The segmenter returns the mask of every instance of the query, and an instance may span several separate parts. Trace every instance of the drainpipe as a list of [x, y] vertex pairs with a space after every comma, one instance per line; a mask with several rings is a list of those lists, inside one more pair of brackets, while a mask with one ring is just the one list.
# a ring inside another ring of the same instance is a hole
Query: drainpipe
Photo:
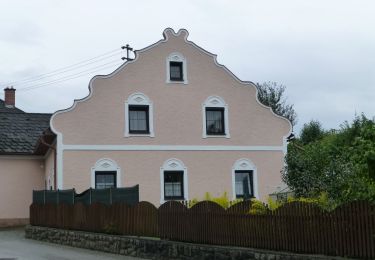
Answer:
[[45, 141], [43, 136], [41, 136], [41, 143], [45, 145], [51, 149], [53, 150], [54, 156], [54, 190], [56, 190], [57, 186], [56, 174], [57, 164], [56, 166], [57, 155], [56, 148], [49, 144]]

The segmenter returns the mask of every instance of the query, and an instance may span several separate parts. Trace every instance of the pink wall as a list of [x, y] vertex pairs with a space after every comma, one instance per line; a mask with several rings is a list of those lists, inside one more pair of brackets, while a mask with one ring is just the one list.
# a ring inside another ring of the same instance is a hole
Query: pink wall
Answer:
[[[141, 53], [136, 61], [127, 65], [117, 73], [108, 78], [97, 77], [92, 82], [92, 96], [84, 102], [78, 102], [72, 111], [65, 113], [57, 113], [53, 118], [52, 124], [55, 129], [63, 134], [63, 144], [157, 144], [196, 145], [282, 145], [282, 139], [290, 130], [290, 126], [287, 120], [276, 117], [269, 109], [262, 106], [256, 101], [256, 91], [254, 86], [243, 84], [234, 79], [227, 71], [216, 65], [213, 58], [185, 41], [182, 34], [178, 37], [169, 34], [169, 40]], [[150, 98], [154, 105], [154, 120], [155, 138], [134, 137], [130, 138], [124, 138], [124, 131], [125, 119], [124, 112], [125, 102], [132, 93], [141, 92]], [[208, 97], [214, 95], [222, 97], [229, 107], [229, 125], [231, 138], [202, 138], [202, 104]], [[166, 57], [177, 50], [187, 58], [187, 72], [188, 84], [166, 84]]]
[[[215, 57], [185, 40], [186, 31], [181, 31], [177, 36], [167, 29], [165, 35], [166, 39], [153, 46], [139, 51], [136, 60], [127, 64], [109, 76], [97, 76], [90, 83], [91, 94], [83, 100], [76, 102], [73, 107], [65, 111], [56, 112], [50, 121], [54, 131], [61, 134], [63, 145], [183, 145], [206, 146], [210, 145], [225, 146], [262, 146], [283, 147], [283, 137], [290, 132], [290, 125], [287, 120], [274, 115], [270, 109], [259, 104], [256, 99], [256, 90], [254, 85], [238, 81], [232, 74], [223, 67], [215, 63]], [[119, 164], [124, 174], [123, 185], [128, 186], [141, 184], [141, 199], [158, 203], [160, 199], [160, 175], [159, 170], [164, 161], [170, 158], [177, 158], [183, 161], [188, 168], [190, 198], [202, 197], [207, 190], [216, 195], [225, 191], [231, 193], [231, 169], [235, 161], [243, 157], [252, 160], [258, 169], [259, 193], [262, 200], [269, 193], [274, 191], [281, 182], [280, 171], [283, 165], [283, 153], [280, 148], [276, 151], [254, 151], [250, 152], [228, 151], [112, 151], [96, 151], [74, 151], [74, 147], [59, 157], [63, 164], [61, 171], [63, 188], [75, 188], [80, 192], [90, 187], [90, 172], [96, 161], [102, 158], [111, 158]], [[125, 103], [130, 95], [140, 92], [144, 94], [153, 102], [154, 131], [156, 137], [124, 137], [125, 127]], [[203, 138], [202, 104], [209, 96], [220, 96], [228, 106], [230, 138]], [[166, 59], [172, 52], [179, 52], [186, 58], [188, 84], [166, 84]], [[65, 148], [59, 145], [58, 150]]]
[[0, 158], [0, 178], [1, 176], [0, 189], [1, 193], [0, 200], [0, 222], [5, 219], [10, 219], [29, 218], [29, 207], [32, 202], [32, 189], [43, 189], [44, 185], [44, 160], [40, 159], [23, 159], [19, 156], [6, 157], [2, 156]]
[[281, 181], [280, 171], [283, 166], [282, 159], [284, 154], [280, 151], [268, 152], [248, 152], [226, 151], [155, 151], [151, 152], [145, 151], [64, 151], [64, 189], [75, 188], [77, 192], [81, 192], [90, 187], [91, 179], [91, 169], [97, 161], [103, 158], [113, 159], [121, 169], [121, 186], [129, 187], [138, 184], [140, 185], [140, 200], [149, 201], [159, 206], [160, 201], [160, 169], [165, 161], [171, 158], [176, 158], [182, 161], [187, 168], [189, 191], [189, 199], [198, 198], [203, 199], [205, 192], [209, 192], [214, 196], [222, 195], [225, 190], [231, 198], [232, 192], [232, 168], [236, 160], [243, 158], [249, 159], [254, 163], [257, 168], [259, 198], [266, 201], [268, 194], [274, 191]]

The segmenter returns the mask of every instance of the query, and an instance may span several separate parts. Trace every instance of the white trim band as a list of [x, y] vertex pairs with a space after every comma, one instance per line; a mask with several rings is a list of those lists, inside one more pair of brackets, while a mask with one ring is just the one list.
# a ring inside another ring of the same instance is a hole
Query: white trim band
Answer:
[[83, 151], [283, 151], [283, 146], [206, 146], [184, 145], [63, 145], [62, 150]]

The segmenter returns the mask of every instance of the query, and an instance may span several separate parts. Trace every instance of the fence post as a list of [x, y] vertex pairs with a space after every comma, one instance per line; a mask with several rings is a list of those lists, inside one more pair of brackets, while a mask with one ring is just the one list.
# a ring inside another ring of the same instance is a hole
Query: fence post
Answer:
[[112, 198], [112, 188], [110, 188], [110, 204], [111, 206], [113, 201]]
[[59, 203], [59, 189], [57, 189], [57, 194], [56, 198], [57, 202], [57, 206]]
[[72, 199], [73, 204], [72, 202], [73, 206], [75, 203], [75, 197], [76, 191], [75, 193], [75, 188], [73, 188]]
[[46, 202], [46, 190], [44, 190], [43, 193], [43, 203], [45, 206]]
[[92, 189], [90, 186], [89, 197], [89, 203], [91, 206], [92, 202]]

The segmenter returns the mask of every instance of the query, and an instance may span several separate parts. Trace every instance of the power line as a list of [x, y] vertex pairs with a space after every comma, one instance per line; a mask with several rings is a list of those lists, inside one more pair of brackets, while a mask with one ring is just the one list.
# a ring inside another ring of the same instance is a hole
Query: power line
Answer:
[[[25, 78], [21, 80], [12, 82], [3, 85], [16, 85], [22, 82], [27, 82], [34, 81], [51, 76], [53, 76], [50, 74], [57, 74], [62, 73], [68, 71], [75, 70], [72, 68], [77, 68], [92, 64], [93, 63], [109, 58], [121, 53], [122, 51], [123, 50], [117, 48], [113, 50], [94, 57], [71, 65], [56, 69], [47, 73], [41, 74], [36, 76]], [[94, 60], [99, 58], [107, 55], [108, 57], [97, 60], [98, 61], [93, 61]], [[108, 56], [110, 54], [112, 54], [113, 55]], [[92, 61], [94, 62], [88, 63], [91, 61]], [[114, 54], [112, 53], [117, 52]]]
[[46, 75], [38, 77], [33, 77], [34, 79], [25, 80], [16, 82], [13, 84], [11, 85], [16, 86], [21, 86], [25, 84], [26, 83], [30, 83], [39, 81], [42, 79], [48, 78], [64, 74], [67, 72], [76, 70], [80, 68], [85, 67], [92, 64], [105, 60], [114, 56], [118, 55], [120, 53], [116, 53], [114, 54], [113, 54], [104, 58], [102, 58], [98, 60], [86, 63], [82, 65], [76, 66], [72, 68], [49, 74], [50, 75]]
[[[88, 69], [89, 70], [82, 71], [79, 73], [69, 75], [55, 80], [34, 85], [19, 89], [16, 91], [25, 92], [39, 88], [58, 83], [74, 79], [91, 74], [92, 73], [116, 66], [123, 64], [123, 62], [118, 62], [114, 64], [111, 63], [113, 63], [117, 61], [113, 61], [99, 66]], [[93, 69], [98, 68], [101, 67], [100, 69], [92, 70]], [[110, 65], [107, 64], [111, 64], [113, 65]], [[104, 66], [107, 65], [108, 65], [108, 66]]]

